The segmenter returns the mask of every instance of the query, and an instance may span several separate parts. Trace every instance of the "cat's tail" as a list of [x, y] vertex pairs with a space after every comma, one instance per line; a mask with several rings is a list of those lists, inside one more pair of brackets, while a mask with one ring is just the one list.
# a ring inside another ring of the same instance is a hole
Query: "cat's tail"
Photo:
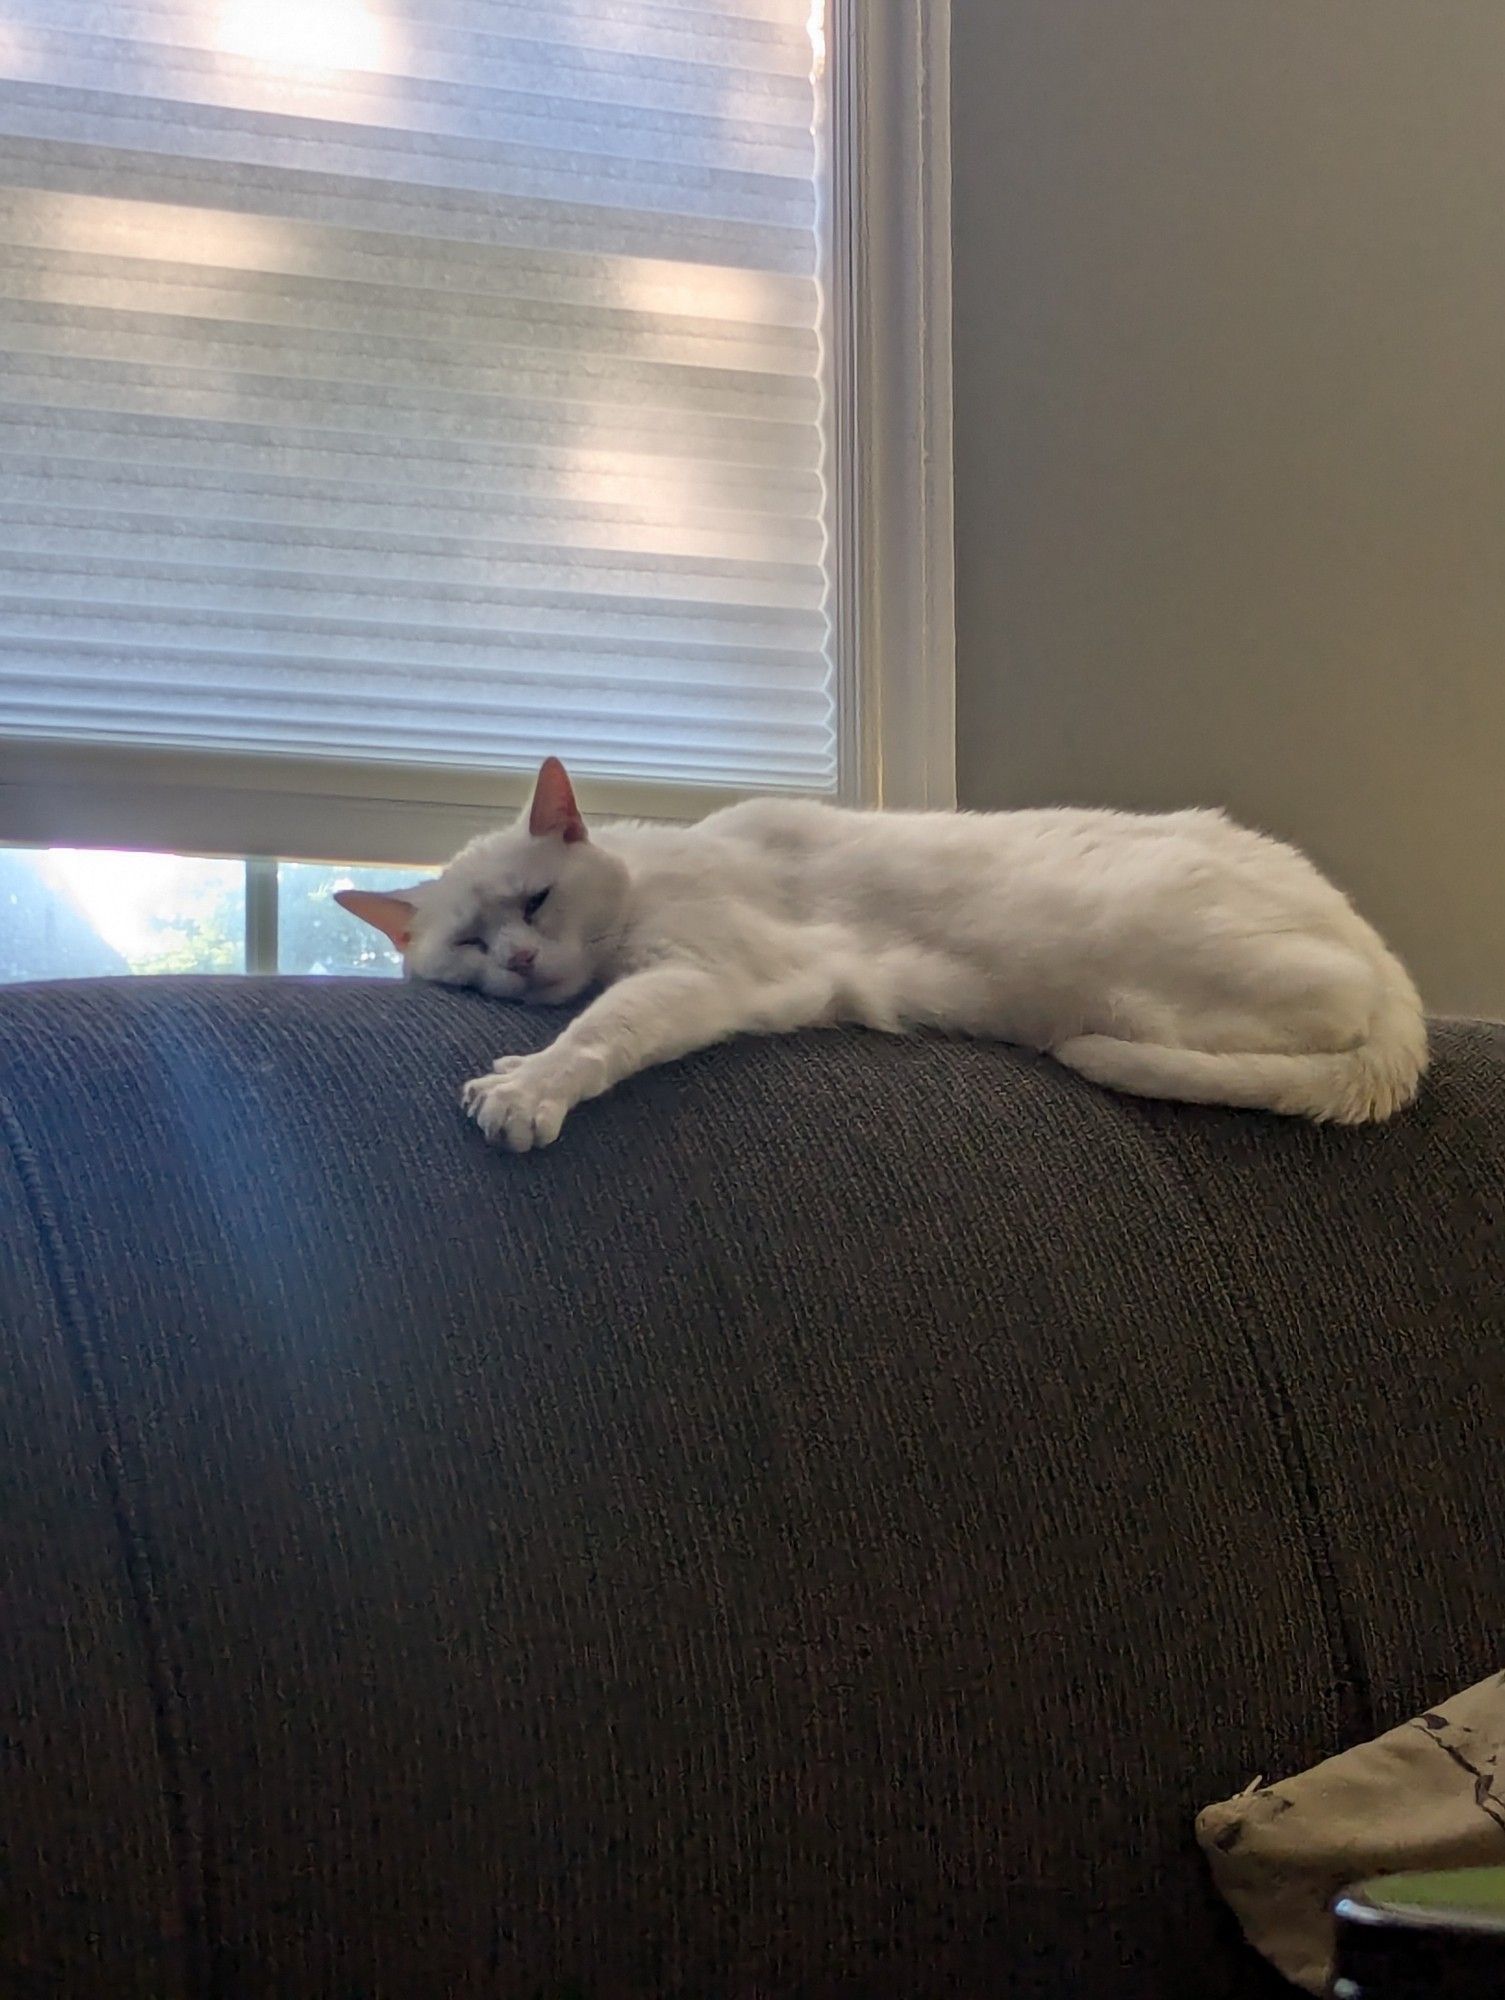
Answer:
[[1427, 1064], [1427, 1037], [1421, 1006], [1408, 979], [1398, 966], [1399, 986], [1390, 985], [1365, 1041], [1344, 1052], [1314, 1054], [1207, 1052], [1090, 1034], [1069, 1039], [1051, 1050], [1056, 1059], [1095, 1083], [1136, 1095], [1257, 1109], [1324, 1122], [1353, 1125], [1385, 1120], [1414, 1100]]

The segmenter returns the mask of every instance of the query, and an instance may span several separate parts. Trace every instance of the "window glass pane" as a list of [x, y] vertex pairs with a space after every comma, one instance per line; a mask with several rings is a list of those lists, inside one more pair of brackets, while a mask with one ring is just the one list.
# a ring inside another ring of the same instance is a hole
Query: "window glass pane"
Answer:
[[278, 867], [278, 970], [283, 973], [358, 975], [395, 978], [401, 970], [398, 955], [381, 934], [333, 902], [335, 889], [353, 887], [371, 890], [399, 888], [420, 878], [422, 871], [414, 868], [352, 867], [283, 862]]
[[244, 865], [240, 862], [133, 852], [0, 849], [0, 982], [127, 973], [230, 973], [244, 971]]

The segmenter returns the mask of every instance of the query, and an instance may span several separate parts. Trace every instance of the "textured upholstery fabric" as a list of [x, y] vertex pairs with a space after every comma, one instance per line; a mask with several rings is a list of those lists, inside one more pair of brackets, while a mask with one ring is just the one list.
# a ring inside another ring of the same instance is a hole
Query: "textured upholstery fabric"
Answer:
[[1495, 1667], [1505, 1586], [1498, 1487], [1505, 1419], [1505, 1030], [1443, 1025], [1423, 1102], [1389, 1129], [1345, 1131], [1118, 1099], [1004, 1048], [835, 1034], [729, 1047], [648, 1076], [576, 1114], [554, 1150], [520, 1159], [489, 1151], [455, 1105], [462, 1079], [557, 1025], [468, 996], [369, 983], [118, 981], [0, 994], [0, 1573], [3, 1577], [0, 1992], [94, 1996], [895, 1995], [942, 1993], [1248, 2000], [1278, 1990], [1217, 1905], [1192, 1838], [1194, 1809], [1264, 1772], [1296, 1771]]

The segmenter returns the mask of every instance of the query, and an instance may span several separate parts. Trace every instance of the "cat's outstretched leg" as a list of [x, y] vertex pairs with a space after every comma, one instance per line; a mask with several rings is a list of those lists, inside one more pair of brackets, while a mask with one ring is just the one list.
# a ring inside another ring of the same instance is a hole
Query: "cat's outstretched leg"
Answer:
[[570, 1110], [643, 1069], [672, 1060], [740, 1033], [784, 1033], [819, 1021], [829, 1004], [829, 982], [806, 974], [767, 984], [734, 979], [690, 965], [665, 965], [630, 975], [603, 992], [549, 1047], [532, 1054], [501, 1059], [489, 1074], [469, 1080], [462, 1089], [461, 1102], [485, 1134], [520, 1152], [553, 1142]]

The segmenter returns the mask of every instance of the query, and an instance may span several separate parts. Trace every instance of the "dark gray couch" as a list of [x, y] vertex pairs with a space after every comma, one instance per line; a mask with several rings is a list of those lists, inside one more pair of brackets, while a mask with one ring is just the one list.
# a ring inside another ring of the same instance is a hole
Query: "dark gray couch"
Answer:
[[837, 1034], [728, 1048], [653, 1074], [578, 1112], [556, 1149], [523, 1160], [489, 1151], [455, 1104], [461, 1080], [555, 1025], [472, 997], [372, 983], [116, 981], [0, 993], [0, 1570], [3, 1576], [0, 1994], [402, 1999], [481, 1995], [1255, 1996], [1276, 1990], [1214, 1904], [1190, 1836], [1193, 1809], [1254, 1777], [1301, 1767], [1501, 1665], [1505, 1276], [1505, 1029], [1446, 1025], [1422, 1103], [1389, 1129], [1352, 1132], [1116, 1099], [1006, 1048]]

